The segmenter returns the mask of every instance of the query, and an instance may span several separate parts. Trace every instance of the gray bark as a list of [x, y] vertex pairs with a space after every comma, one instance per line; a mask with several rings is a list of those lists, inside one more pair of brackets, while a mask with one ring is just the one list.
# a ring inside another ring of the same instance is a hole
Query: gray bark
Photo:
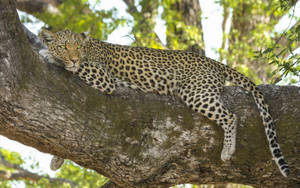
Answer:
[[0, 134], [12, 139], [33, 147], [41, 151], [69, 159], [84, 167], [93, 169], [111, 179], [111, 187], [164, 187], [184, 183], [202, 184], [231, 182], [251, 185], [259, 187], [300, 187], [300, 87], [265, 85], [259, 87], [265, 96], [277, 125], [277, 131], [282, 150], [291, 167], [291, 175], [287, 178], [283, 178], [272, 159], [268, 147], [261, 120], [253, 99], [239, 87], [226, 87], [222, 95], [222, 99], [228, 108], [238, 116], [239, 122], [237, 140], [237, 150], [230, 162], [224, 163], [220, 160], [223, 138], [223, 131], [215, 123], [191, 111], [175, 98], [167, 96], [158, 96], [154, 94], [146, 94], [125, 88], [118, 88], [116, 93], [110, 96], [104, 95], [86, 85], [75, 76], [55, 64], [47, 63], [46, 59], [39, 56], [36, 49], [42, 48], [38, 42], [31, 42], [37, 46], [31, 48], [30, 43], [23, 30], [16, 13], [14, 0], [0, 0]]
[[18, 9], [27, 13], [30, 14], [42, 13], [48, 11], [56, 12], [58, 11], [57, 7], [61, 4], [62, 4], [64, 0], [16, 0], [16, 4], [17, 8]]

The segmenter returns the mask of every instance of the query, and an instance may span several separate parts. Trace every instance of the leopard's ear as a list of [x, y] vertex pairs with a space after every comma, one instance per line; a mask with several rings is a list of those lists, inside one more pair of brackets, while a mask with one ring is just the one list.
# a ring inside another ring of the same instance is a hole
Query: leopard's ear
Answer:
[[40, 38], [44, 41], [43, 42], [47, 44], [48, 43], [49, 43], [54, 40], [55, 34], [56, 33], [53, 33], [50, 31], [43, 29], [42, 30], [39, 34]]
[[79, 34], [79, 39], [82, 41], [84, 41], [88, 39], [89, 37], [87, 32], [84, 32]]

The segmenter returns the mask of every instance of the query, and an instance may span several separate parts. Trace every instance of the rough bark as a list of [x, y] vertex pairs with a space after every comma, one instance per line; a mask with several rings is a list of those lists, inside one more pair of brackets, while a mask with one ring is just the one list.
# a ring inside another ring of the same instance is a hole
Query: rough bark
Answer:
[[57, 12], [58, 11], [57, 8], [60, 4], [62, 4], [64, 0], [16, 0], [16, 4], [17, 8], [18, 9], [27, 13], [30, 14], [42, 13], [46, 11], [53, 11]]
[[58, 66], [48, 63], [34, 51], [40, 44], [35, 42], [35, 47], [31, 48], [18, 19], [15, 7], [15, 2], [10, 0], [0, 0], [0, 134], [12, 139], [33, 147], [43, 152], [49, 153], [72, 160], [78, 164], [87, 168], [93, 169], [111, 179], [111, 185], [117, 187], [165, 187], [177, 184], [188, 183], [199, 184], [232, 182], [262, 187], [299, 187], [300, 183], [300, 88], [290, 86], [260, 86], [261, 91], [265, 94], [266, 100], [270, 106], [271, 113], [276, 120], [278, 134], [282, 149], [291, 167], [291, 174], [289, 178], [283, 178], [271, 158], [261, 121], [256, 107], [252, 98], [241, 89], [236, 87], [226, 87], [222, 96], [222, 100], [231, 111], [236, 113], [239, 119], [237, 142], [237, 150], [230, 162], [224, 163], [220, 160], [223, 138], [223, 131], [212, 122], [188, 109], [175, 98], [142, 93], [124, 88], [118, 88], [116, 93], [111, 96], [104, 95], [84, 84], [75, 76]]

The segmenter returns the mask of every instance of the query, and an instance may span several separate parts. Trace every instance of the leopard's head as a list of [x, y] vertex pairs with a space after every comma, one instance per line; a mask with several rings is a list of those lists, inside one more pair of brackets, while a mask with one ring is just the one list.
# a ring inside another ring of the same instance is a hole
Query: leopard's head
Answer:
[[67, 70], [75, 73], [78, 69], [80, 66], [81, 61], [84, 57], [84, 44], [88, 37], [83, 34], [80, 34], [72, 32], [68, 30], [61, 31], [54, 33], [47, 30], [42, 30], [40, 34], [40, 36], [45, 44], [46, 44], [50, 53], [56, 58], [60, 60], [64, 63], [66, 71]]

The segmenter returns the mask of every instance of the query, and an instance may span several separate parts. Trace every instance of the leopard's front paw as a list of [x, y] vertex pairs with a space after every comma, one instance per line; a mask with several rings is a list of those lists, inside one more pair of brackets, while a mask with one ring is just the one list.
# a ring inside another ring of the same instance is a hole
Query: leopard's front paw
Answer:
[[224, 162], [231, 159], [232, 156], [235, 151], [235, 146], [233, 145], [229, 146], [224, 146], [222, 150], [221, 157], [222, 161], [224, 161]]
[[64, 163], [64, 159], [60, 157], [56, 156], [53, 156], [53, 157], [50, 163], [50, 169], [54, 171], [58, 170], [63, 164]]

